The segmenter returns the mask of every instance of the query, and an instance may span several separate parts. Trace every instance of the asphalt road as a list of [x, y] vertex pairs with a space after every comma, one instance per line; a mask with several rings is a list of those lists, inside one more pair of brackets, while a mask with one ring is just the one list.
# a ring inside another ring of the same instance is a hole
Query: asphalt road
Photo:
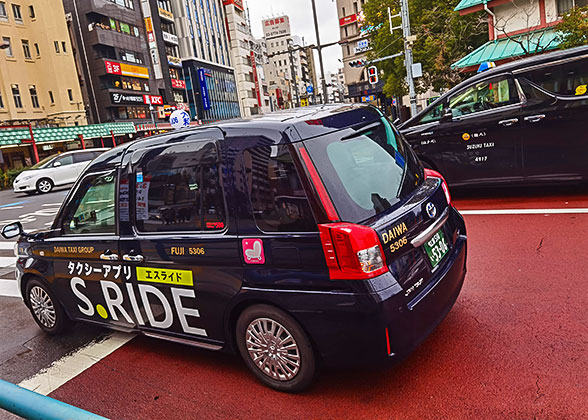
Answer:
[[[95, 358], [90, 366], [80, 368], [79, 358], [65, 358], [56, 370], [77, 372], [56, 389], [50, 388], [50, 396], [113, 419], [317, 418], [480, 419], [588, 419], [588, 292], [586, 286], [588, 235], [588, 195], [584, 187], [470, 191], [454, 193], [454, 203], [464, 214], [468, 231], [468, 273], [463, 290], [456, 304], [443, 323], [407, 360], [395, 367], [370, 370], [320, 371], [312, 389], [298, 396], [275, 392], [257, 383], [238, 357], [211, 352], [141, 337], [137, 337]], [[68, 336], [49, 338], [41, 334], [17, 298], [0, 298], [0, 334], [12, 334], [15, 343], [26, 341], [20, 350], [5, 350], [4, 339], [0, 341], [0, 377], [17, 383], [63, 355], [102, 336], [102, 330], [79, 326]], [[58, 200], [48, 195], [34, 201], [36, 208]], [[39, 217], [28, 226], [47, 222]]]

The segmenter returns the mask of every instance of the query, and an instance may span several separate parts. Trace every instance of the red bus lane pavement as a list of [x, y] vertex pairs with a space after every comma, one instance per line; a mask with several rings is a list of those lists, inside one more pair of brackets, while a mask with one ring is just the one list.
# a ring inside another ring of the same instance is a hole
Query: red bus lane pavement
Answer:
[[[587, 285], [588, 214], [466, 214], [469, 241], [468, 272], [463, 290], [454, 308], [429, 339], [401, 364], [389, 368], [320, 371], [314, 386], [304, 394], [292, 395], [275, 392], [257, 383], [237, 357], [140, 337], [136, 338], [104, 358], [50, 394], [54, 398], [113, 419], [319, 418], [498, 419], [588, 419], [588, 291]], [[509, 203], [503, 203], [502, 208], [512, 208]], [[550, 205], [565, 208], [563, 203]]]

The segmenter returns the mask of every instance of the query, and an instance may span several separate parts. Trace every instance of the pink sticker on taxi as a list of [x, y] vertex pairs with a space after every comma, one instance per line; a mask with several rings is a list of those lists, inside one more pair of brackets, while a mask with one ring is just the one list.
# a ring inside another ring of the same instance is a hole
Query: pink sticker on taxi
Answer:
[[265, 264], [265, 257], [264, 252], [263, 243], [261, 239], [242, 239], [243, 254], [245, 263], [250, 264]]

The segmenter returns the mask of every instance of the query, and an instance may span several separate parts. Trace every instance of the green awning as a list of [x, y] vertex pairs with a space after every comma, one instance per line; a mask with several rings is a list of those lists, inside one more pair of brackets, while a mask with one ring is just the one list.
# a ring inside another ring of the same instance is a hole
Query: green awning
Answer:
[[[472, 7], [480, 5], [483, 5], [485, 1], [483, 0], [461, 0], [454, 10], [457, 11], [463, 10]], [[486, 1], [487, 4], [491, 1]]]
[[[84, 136], [84, 139], [91, 139], [111, 136], [111, 131], [116, 135], [122, 135], [136, 133], [135, 124], [132, 122], [123, 122], [119, 123], [109, 123], [81, 126], [55, 127], [41, 128], [33, 128], [33, 135], [37, 143], [60, 141], [69, 141], [76, 140], [80, 134]], [[9, 145], [20, 144], [24, 141], [30, 140], [30, 134], [28, 128], [20, 129], [3, 129], [0, 125], [0, 145]]]
[[451, 68], [456, 69], [465, 68], [479, 65], [484, 62], [491, 61], [499, 61], [511, 58], [528, 55], [527, 51], [535, 53], [549, 51], [557, 48], [561, 42], [561, 38], [557, 31], [553, 29], [547, 29], [525, 34], [500, 39], [488, 42], [452, 65]]

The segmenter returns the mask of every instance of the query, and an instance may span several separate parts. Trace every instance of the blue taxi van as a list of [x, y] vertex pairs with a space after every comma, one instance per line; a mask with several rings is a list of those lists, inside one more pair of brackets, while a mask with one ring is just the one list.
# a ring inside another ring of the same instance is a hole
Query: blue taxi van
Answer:
[[314, 107], [164, 134], [118, 146], [95, 159], [78, 179], [49, 229], [26, 234], [18, 222], [4, 226], [2, 233], [5, 238], [18, 237], [17, 278], [23, 298], [39, 327], [51, 335], [63, 332], [75, 320], [215, 350], [236, 351], [259, 380], [278, 390], [296, 392], [310, 385], [317, 365], [336, 366], [399, 360], [411, 352], [439, 324], [452, 307], [462, 287], [466, 271], [466, 232], [463, 219], [452, 205], [448, 188], [441, 174], [424, 168], [393, 125], [374, 107], [355, 105]]

